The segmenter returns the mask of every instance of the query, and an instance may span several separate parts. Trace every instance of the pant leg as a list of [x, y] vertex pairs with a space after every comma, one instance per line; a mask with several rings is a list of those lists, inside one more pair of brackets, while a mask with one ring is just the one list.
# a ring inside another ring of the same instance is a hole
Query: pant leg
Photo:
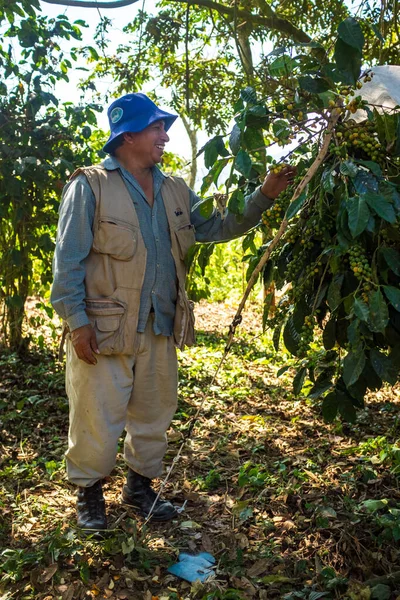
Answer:
[[67, 475], [69, 480], [75, 484], [84, 487], [90, 486], [110, 473], [115, 464], [118, 440], [125, 426], [127, 408], [132, 390], [134, 357], [118, 355], [112, 356], [97, 355], [97, 365], [88, 365], [77, 357], [70, 340], [67, 341], [66, 387], [70, 405], [70, 418], [68, 448], [66, 453]]
[[177, 386], [178, 382], [176, 349], [174, 345], [173, 338], [160, 335], [156, 336], [153, 331], [153, 320], [150, 316], [144, 333], [139, 335], [141, 339], [135, 359], [134, 380], [132, 395], [128, 406], [126, 427], [127, 433], [124, 446], [124, 454], [127, 464], [135, 471], [149, 478], [159, 477], [162, 472], [162, 461], [167, 448], [167, 441], [166, 432], [177, 408]]

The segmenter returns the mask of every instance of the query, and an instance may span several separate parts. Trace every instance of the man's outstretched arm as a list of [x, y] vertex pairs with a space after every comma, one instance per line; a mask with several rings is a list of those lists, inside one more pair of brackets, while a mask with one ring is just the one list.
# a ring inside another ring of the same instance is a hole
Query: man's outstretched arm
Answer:
[[[194, 209], [191, 214], [191, 220], [196, 232], [196, 240], [200, 242], [226, 241], [242, 235], [257, 225], [261, 218], [262, 213], [270, 207], [281, 192], [285, 190], [288, 185], [292, 183], [296, 173], [295, 167], [287, 166], [282, 169], [279, 173], [270, 172], [265, 178], [262, 186], [246, 197], [244, 211], [240, 223], [236, 216], [228, 210], [224, 219], [218, 211], [214, 210], [210, 217], [206, 217], [202, 216], [199, 208]], [[191, 205], [194, 206], [202, 200], [193, 192], [191, 192]]]

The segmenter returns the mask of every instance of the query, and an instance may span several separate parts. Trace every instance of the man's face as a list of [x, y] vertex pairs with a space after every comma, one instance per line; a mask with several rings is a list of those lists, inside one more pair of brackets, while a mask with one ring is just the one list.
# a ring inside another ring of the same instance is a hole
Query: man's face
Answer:
[[139, 161], [147, 167], [152, 166], [160, 162], [164, 151], [165, 145], [170, 139], [165, 130], [165, 124], [163, 120], [159, 120], [146, 127], [143, 131], [127, 134], [131, 142], [129, 145], [131, 154], [138, 158]]

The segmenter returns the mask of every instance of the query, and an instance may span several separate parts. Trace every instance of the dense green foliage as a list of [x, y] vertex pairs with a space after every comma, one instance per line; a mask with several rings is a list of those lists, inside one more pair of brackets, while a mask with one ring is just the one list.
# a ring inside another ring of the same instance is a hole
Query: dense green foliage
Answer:
[[[67, 56], [59, 41], [81, 37], [82, 22], [71, 23], [63, 16], [50, 20], [35, 13], [35, 9], [21, 1], [0, 13], [6, 36], [20, 44], [17, 53], [1, 45], [2, 92], [1, 113], [3, 135], [0, 186], [3, 221], [0, 252], [4, 315], [3, 334], [10, 347], [20, 347], [26, 295], [48, 290], [59, 189], [76, 166], [97, 160], [98, 136], [91, 128], [96, 125], [95, 104], [86, 103], [83, 107], [58, 102], [53, 90], [58, 80], [66, 80], [78, 57], [86, 57], [94, 68], [81, 87], [97, 96], [96, 78], [113, 76], [116, 93], [136, 91], [156, 77], [170, 91], [168, 102], [182, 115], [196, 155], [195, 129], [200, 126], [217, 134], [201, 149], [206, 167], [210, 169], [201, 186], [205, 212], [210, 211], [216, 198], [222, 211], [224, 203], [240, 218], [246, 193], [254, 190], [269, 167], [277, 168], [276, 149], [285, 155], [278, 163], [295, 162], [300, 182], [319, 151], [332, 110], [343, 110], [327, 156], [296, 203], [289, 206], [290, 192], [285, 193], [263, 217], [262, 246], [253, 232], [243, 240], [244, 259], [249, 276], [285, 214], [291, 221], [263, 274], [267, 292], [263, 324], [274, 329], [277, 349], [281, 332], [287, 348], [299, 359], [294, 388], [298, 394], [307, 375], [315, 384], [312, 395], [324, 394], [323, 408], [326, 418], [333, 418], [338, 411], [347, 418], [354, 419], [354, 407], [361, 406], [367, 389], [378, 389], [383, 381], [397, 381], [399, 329], [398, 215], [400, 206], [397, 175], [399, 149], [397, 112], [381, 114], [372, 107], [363, 113], [363, 122], [351, 120], [357, 109], [365, 108], [357, 90], [362, 77], [369, 79], [368, 70], [361, 74], [361, 66], [398, 62], [397, 3], [364, 2], [354, 18], [343, 3], [327, 3], [322, 12], [318, 3], [278, 2], [231, 6], [201, 0], [190, 6], [173, 0], [159, 4], [157, 15], [142, 12], [125, 28], [130, 39], [111, 56], [107, 53], [107, 36], [113, 25], [107, 17], [101, 19], [93, 45], [73, 50]], [[193, 298], [208, 296], [208, 278], [212, 273], [222, 281], [226, 267], [221, 250], [213, 259], [214, 271], [206, 267], [216, 246], [206, 245], [194, 249], [189, 286]], [[254, 41], [261, 45], [272, 42], [279, 45], [254, 59]], [[227, 140], [224, 125], [232, 115], [236, 120]], [[226, 181], [217, 198], [213, 194], [224, 177]]]
[[[58, 81], [68, 81], [68, 73], [77, 57], [74, 52], [67, 54], [61, 47], [64, 40], [81, 38], [80, 22], [72, 24], [64, 17], [52, 19], [37, 15], [31, 5], [23, 5], [24, 10], [16, 4], [13, 8], [5, 11], [8, 27], [3, 23], [4, 36], [0, 51], [0, 119], [1, 135], [0, 150], [2, 159], [0, 163], [0, 212], [2, 223], [0, 234], [0, 296], [3, 301], [2, 335], [11, 349], [18, 349], [24, 345], [22, 333], [25, 302], [29, 294], [38, 295], [48, 291], [51, 278], [51, 261], [54, 245], [60, 190], [78, 164], [89, 164], [96, 159], [97, 133], [90, 128], [97, 125], [95, 112], [99, 107], [92, 104], [77, 106], [68, 101], [62, 102], [55, 96], [54, 89]], [[17, 49], [12, 48], [17, 41]]]
[[[332, 56], [316, 43], [290, 53], [282, 49], [272, 59], [268, 70], [271, 76], [279, 76], [279, 86], [274, 95], [261, 97], [251, 86], [244, 89], [236, 106], [235, 124], [229, 138], [229, 153], [220, 135], [213, 138], [204, 148], [206, 165], [212, 168], [203, 183], [203, 191], [217, 183], [223, 168], [231, 164], [231, 173], [225, 184], [229, 197], [228, 208], [240, 215], [243, 209], [244, 195], [258, 184], [267, 162], [276, 170], [280, 168], [264, 148], [276, 144], [285, 147], [294, 140], [297, 145], [281, 161], [289, 160], [298, 166], [297, 184], [301, 181], [319, 153], [331, 112], [341, 112], [327, 155], [302, 194], [290, 204], [293, 191], [287, 190], [264, 215], [263, 226], [265, 245], [257, 250], [254, 245], [253, 233], [246, 237], [243, 246], [245, 251], [251, 250], [249, 275], [285, 216], [290, 222], [264, 271], [264, 284], [268, 287], [273, 283], [280, 292], [277, 304], [275, 290], [271, 288], [265, 299], [264, 324], [274, 330], [275, 346], [278, 351], [281, 333], [286, 347], [299, 360], [294, 385], [295, 394], [299, 393], [307, 376], [315, 383], [309, 394], [313, 398], [324, 396], [322, 408], [325, 417], [331, 421], [339, 411], [344, 418], [354, 421], [356, 407], [362, 407], [367, 390], [378, 390], [384, 381], [394, 385], [399, 376], [400, 362], [400, 243], [400, 196], [399, 191], [400, 115], [396, 109], [381, 114], [357, 95], [363, 83], [371, 80], [367, 71], [360, 80], [364, 36], [361, 25], [353, 18], [348, 18], [339, 25], [338, 36]], [[323, 348], [310, 347], [322, 336]], [[203, 210], [209, 210], [210, 204], [206, 202]], [[358, 121], [352, 117], [357, 111]]]

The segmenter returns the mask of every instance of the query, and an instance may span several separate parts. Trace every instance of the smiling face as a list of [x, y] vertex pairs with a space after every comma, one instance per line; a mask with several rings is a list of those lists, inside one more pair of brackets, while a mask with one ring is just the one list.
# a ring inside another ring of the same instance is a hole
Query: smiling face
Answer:
[[129, 155], [129, 159], [133, 160], [145, 168], [151, 167], [160, 162], [165, 148], [165, 144], [169, 141], [169, 137], [165, 130], [165, 124], [163, 120], [158, 120], [151, 124], [143, 130], [139, 132], [130, 132], [124, 134], [124, 144], [115, 152], [118, 158], [118, 151], [126, 156]]

